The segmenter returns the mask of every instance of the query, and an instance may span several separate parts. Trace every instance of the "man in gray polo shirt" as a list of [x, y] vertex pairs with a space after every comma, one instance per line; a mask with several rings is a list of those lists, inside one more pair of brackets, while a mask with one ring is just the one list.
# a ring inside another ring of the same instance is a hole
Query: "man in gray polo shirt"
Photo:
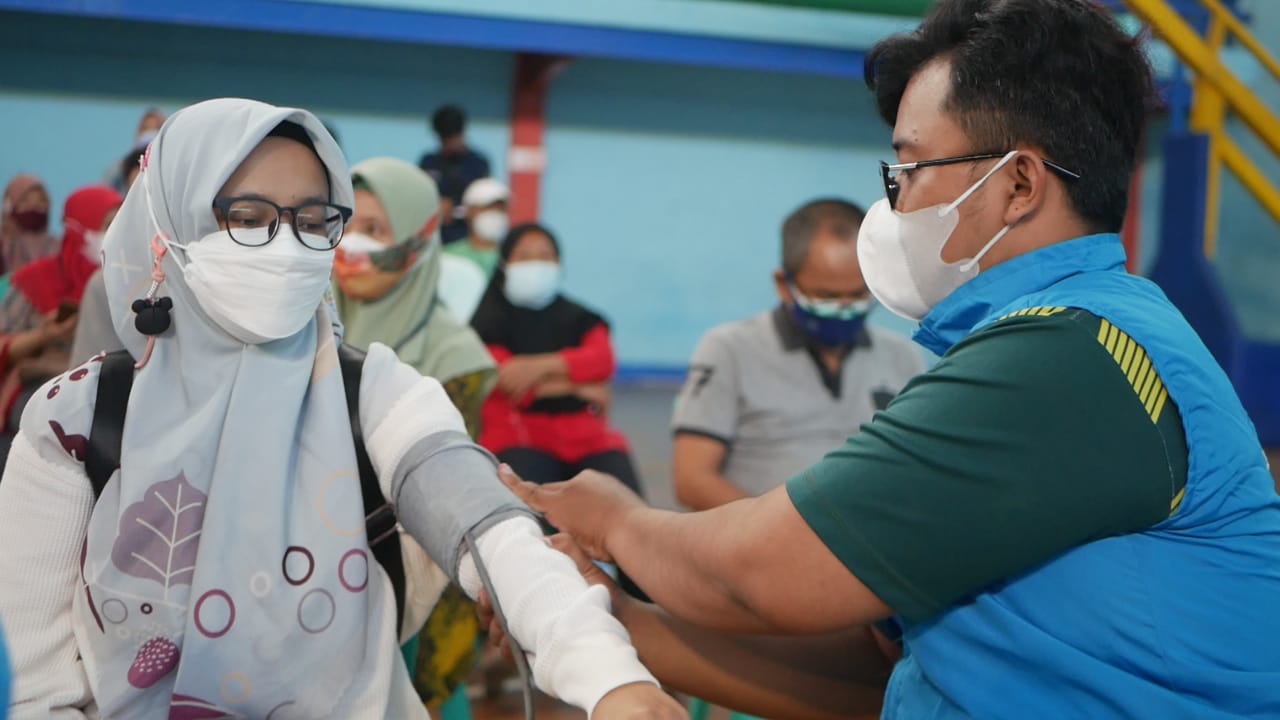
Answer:
[[713, 328], [704, 335], [692, 358], [688, 379], [678, 398], [672, 424], [674, 436], [673, 474], [678, 501], [695, 510], [704, 510], [744, 497], [762, 494], [803, 470], [846, 441], [924, 367], [920, 354], [908, 340], [863, 324], [873, 302], [857, 263], [856, 236], [864, 213], [853, 204], [836, 198], [809, 202], [790, 215], [782, 226], [782, 268], [773, 274], [781, 305], [775, 310]]

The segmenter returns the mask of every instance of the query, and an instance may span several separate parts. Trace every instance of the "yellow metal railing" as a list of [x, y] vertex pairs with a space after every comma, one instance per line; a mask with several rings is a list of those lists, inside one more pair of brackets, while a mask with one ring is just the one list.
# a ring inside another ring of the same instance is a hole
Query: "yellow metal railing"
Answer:
[[1280, 223], [1280, 191], [1226, 132], [1227, 111], [1232, 111], [1275, 155], [1280, 156], [1280, 119], [1220, 60], [1219, 53], [1231, 35], [1280, 81], [1280, 64], [1249, 32], [1236, 16], [1218, 0], [1198, 0], [1211, 12], [1207, 36], [1202, 37], [1164, 0], [1124, 0], [1134, 14], [1154, 29], [1196, 74], [1190, 122], [1191, 129], [1209, 136], [1205, 254], [1210, 257], [1215, 255], [1221, 193], [1221, 170], [1224, 165], [1274, 218]]

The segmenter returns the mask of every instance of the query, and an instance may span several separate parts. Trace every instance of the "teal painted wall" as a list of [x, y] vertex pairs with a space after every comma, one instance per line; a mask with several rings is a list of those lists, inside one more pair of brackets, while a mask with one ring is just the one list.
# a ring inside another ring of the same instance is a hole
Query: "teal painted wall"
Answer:
[[[842, 195], [868, 205], [882, 195], [877, 162], [890, 157], [888, 130], [880, 124], [860, 83], [829, 78], [587, 59], [572, 64], [554, 82], [549, 99], [547, 145], [549, 163], [543, 185], [543, 219], [560, 234], [566, 251], [567, 291], [611, 317], [623, 363], [681, 367], [706, 328], [766, 309], [774, 303], [769, 274], [778, 262], [779, 227], [787, 212], [813, 197]], [[0, 179], [33, 170], [47, 178], [57, 203], [77, 186], [94, 181], [126, 150], [142, 108], [155, 103], [170, 110], [206, 97], [237, 95], [308, 107], [335, 125], [352, 162], [383, 154], [415, 160], [432, 141], [425, 116], [441, 102], [460, 102], [472, 112], [471, 142], [489, 153], [499, 177], [504, 176], [513, 56], [505, 53], [119, 22], [0, 13]], [[1149, 155], [1144, 244], [1158, 233], [1159, 156]], [[906, 332], [910, 326], [880, 310], [876, 321]]]

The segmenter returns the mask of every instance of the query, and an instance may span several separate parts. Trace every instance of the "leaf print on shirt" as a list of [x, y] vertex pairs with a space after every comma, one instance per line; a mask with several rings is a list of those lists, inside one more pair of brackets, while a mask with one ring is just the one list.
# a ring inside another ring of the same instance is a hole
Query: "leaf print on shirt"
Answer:
[[49, 424], [51, 428], [64, 450], [74, 459], [81, 462], [85, 462], [87, 455], [88, 439], [83, 435], [67, 433], [59, 422], [50, 420]]
[[169, 590], [176, 585], [190, 584], [194, 573], [199, 541], [207, 497], [187, 482], [181, 471], [175, 478], [151, 485], [141, 500], [129, 506], [121, 516], [118, 534], [112, 549], [112, 563], [124, 573], [160, 583], [167, 602]]
[[171, 697], [169, 720], [225, 720], [229, 718], [243, 718], [244, 716], [236, 713], [204, 700], [191, 696], [176, 694]]

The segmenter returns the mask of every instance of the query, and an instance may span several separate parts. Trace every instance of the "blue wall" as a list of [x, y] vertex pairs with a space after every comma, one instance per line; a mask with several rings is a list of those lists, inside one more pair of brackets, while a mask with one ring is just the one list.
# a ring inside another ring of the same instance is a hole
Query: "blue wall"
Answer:
[[[814, 196], [844, 195], [868, 205], [882, 194], [876, 161], [890, 157], [889, 132], [876, 118], [867, 93], [857, 80], [586, 58], [574, 62], [553, 83], [548, 105], [548, 167], [543, 184], [543, 216], [565, 242], [568, 291], [611, 317], [624, 364], [681, 367], [707, 327], [766, 309], [774, 302], [769, 273], [778, 263], [779, 224], [788, 212]], [[351, 161], [387, 154], [414, 161], [431, 141], [425, 115], [443, 101], [461, 102], [473, 114], [472, 142], [489, 153], [498, 175], [503, 177], [513, 58], [511, 53], [0, 12], [0, 180], [29, 169], [45, 175], [58, 202], [80, 184], [94, 181], [126, 150], [142, 108], [155, 103], [171, 110], [205, 97], [237, 95], [308, 107], [336, 125]], [[1158, 209], [1159, 172], [1149, 168], [1145, 207]], [[1143, 239], [1156, 237], [1155, 212], [1147, 213]], [[881, 311], [876, 320], [905, 331], [909, 326]]]
[[[786, 212], [815, 195], [846, 194], [868, 204], [881, 193], [876, 163], [887, 151], [888, 132], [875, 120], [860, 84], [836, 79], [587, 59], [570, 66], [555, 82], [550, 98], [543, 214], [565, 239], [569, 292], [600, 308], [614, 320], [621, 357], [628, 364], [682, 366], [705, 328], [766, 308], [773, 302], [769, 273], [777, 262], [778, 228]], [[31, 170], [46, 177], [57, 202], [79, 185], [96, 180], [126, 150], [142, 108], [154, 103], [171, 110], [207, 96], [237, 95], [308, 107], [335, 124], [351, 161], [384, 154], [415, 160], [430, 141], [425, 114], [442, 101], [462, 102], [473, 114], [472, 143], [488, 152], [503, 177], [513, 56], [505, 53], [56, 17], [0, 13], [0, 130], [7, 139], [0, 154], [0, 178]]]

